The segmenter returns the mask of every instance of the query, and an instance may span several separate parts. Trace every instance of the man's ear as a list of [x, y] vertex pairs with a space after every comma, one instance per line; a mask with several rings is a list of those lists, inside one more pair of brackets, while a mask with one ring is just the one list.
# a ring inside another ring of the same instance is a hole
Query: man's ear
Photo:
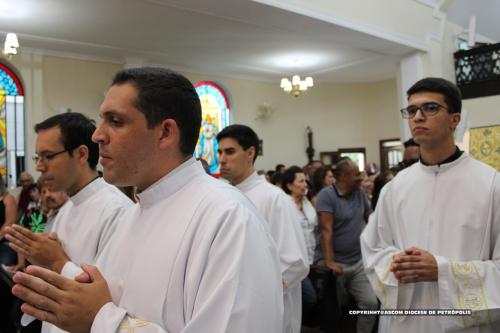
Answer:
[[87, 162], [89, 158], [89, 151], [87, 146], [85, 145], [81, 145], [74, 150], [74, 151], [77, 156], [80, 163], [87, 163]]
[[165, 148], [170, 146], [176, 142], [180, 142], [180, 132], [174, 119], [164, 119], [158, 126], [158, 135], [160, 148]]
[[451, 129], [454, 131], [457, 127], [461, 119], [461, 114], [459, 113], [452, 113], [451, 116]]
[[250, 160], [252, 164], [253, 163], [255, 155], [256, 155], [256, 151], [254, 146], [249, 147], [246, 151], [247, 155], [247, 156]]

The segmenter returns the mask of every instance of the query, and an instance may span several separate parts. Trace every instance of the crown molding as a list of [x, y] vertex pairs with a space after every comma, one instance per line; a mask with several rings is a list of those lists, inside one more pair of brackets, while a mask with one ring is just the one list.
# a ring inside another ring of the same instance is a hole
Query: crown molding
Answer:
[[[297, 5], [291, 4], [284, 0], [250, 0], [255, 2], [293, 12], [346, 28], [352, 30], [360, 32], [405, 46], [422, 51], [428, 51], [430, 47], [428, 41], [424, 42], [411, 38], [388, 32], [380, 28], [346, 19], [346, 18], [331, 14], [325, 15], [325, 14], [315, 10], [311, 10]], [[429, 0], [425, 2], [433, 2]]]
[[72, 59], [86, 61], [90, 61], [106, 63], [117, 64], [125, 64], [125, 59], [123, 58], [121, 59], [113, 57], [98, 56], [93, 54], [85, 53], [78, 53], [62, 51], [58, 51], [49, 49], [41, 48], [21, 47], [19, 50], [19, 54], [23, 53], [36, 55], [47, 56], [51, 56], [55, 57]]

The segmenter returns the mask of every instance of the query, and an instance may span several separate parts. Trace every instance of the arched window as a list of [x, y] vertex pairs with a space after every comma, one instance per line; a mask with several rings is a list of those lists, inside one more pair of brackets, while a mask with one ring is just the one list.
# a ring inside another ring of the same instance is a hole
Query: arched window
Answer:
[[14, 72], [5, 65], [0, 63], [0, 174], [6, 181], [7, 186], [12, 188], [15, 187], [19, 173], [25, 170], [25, 157], [24, 122], [24, 91], [21, 82]]
[[199, 139], [195, 151], [195, 157], [204, 159], [208, 164], [211, 175], [219, 175], [219, 162], [217, 154], [218, 146], [216, 136], [223, 128], [229, 125], [229, 106], [227, 98], [222, 89], [213, 82], [206, 81], [197, 83], [196, 82], [195, 87], [201, 102], [202, 110], [202, 124]]

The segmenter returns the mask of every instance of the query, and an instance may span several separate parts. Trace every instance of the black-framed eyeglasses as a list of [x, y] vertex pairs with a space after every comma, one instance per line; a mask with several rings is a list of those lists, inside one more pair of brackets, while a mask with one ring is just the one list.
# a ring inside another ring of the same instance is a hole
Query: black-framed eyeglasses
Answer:
[[427, 102], [429, 103], [424, 103], [419, 106], [413, 105], [411, 105], [407, 107], [400, 110], [401, 114], [404, 119], [410, 119], [414, 118], [418, 111], [419, 110], [421, 111], [424, 116], [433, 116], [438, 113], [439, 109], [447, 109], [446, 107], [435, 102]]
[[63, 150], [58, 152], [40, 155], [36, 154], [33, 156], [32, 157], [33, 161], [36, 163], [40, 162], [49, 161], [53, 159], [57, 156], [63, 153], [68, 152], [68, 150]]

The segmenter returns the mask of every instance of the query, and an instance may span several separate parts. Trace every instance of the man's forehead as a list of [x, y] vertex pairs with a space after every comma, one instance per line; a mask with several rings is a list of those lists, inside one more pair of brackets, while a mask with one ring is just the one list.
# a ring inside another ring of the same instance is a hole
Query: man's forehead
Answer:
[[62, 134], [59, 126], [56, 126], [38, 131], [36, 139], [36, 144], [40, 144], [63, 145], [62, 140]]
[[409, 104], [417, 102], [419, 103], [430, 102], [436, 102], [441, 103], [439, 104], [445, 103], [445, 97], [443, 94], [434, 92], [428, 92], [422, 91], [424, 92], [418, 92], [413, 94], [409, 96], [408, 100]]
[[236, 139], [227, 137], [229, 138], [224, 138], [219, 141], [219, 147], [222, 149], [227, 149], [232, 148], [239, 149], [243, 149], [243, 148], [238, 142]]
[[111, 109], [115, 109], [119, 106], [121, 107], [134, 105], [135, 102], [138, 96], [138, 90], [132, 84], [128, 83], [123, 84], [111, 86], [106, 93], [103, 101], [101, 104], [100, 109], [101, 113]]

